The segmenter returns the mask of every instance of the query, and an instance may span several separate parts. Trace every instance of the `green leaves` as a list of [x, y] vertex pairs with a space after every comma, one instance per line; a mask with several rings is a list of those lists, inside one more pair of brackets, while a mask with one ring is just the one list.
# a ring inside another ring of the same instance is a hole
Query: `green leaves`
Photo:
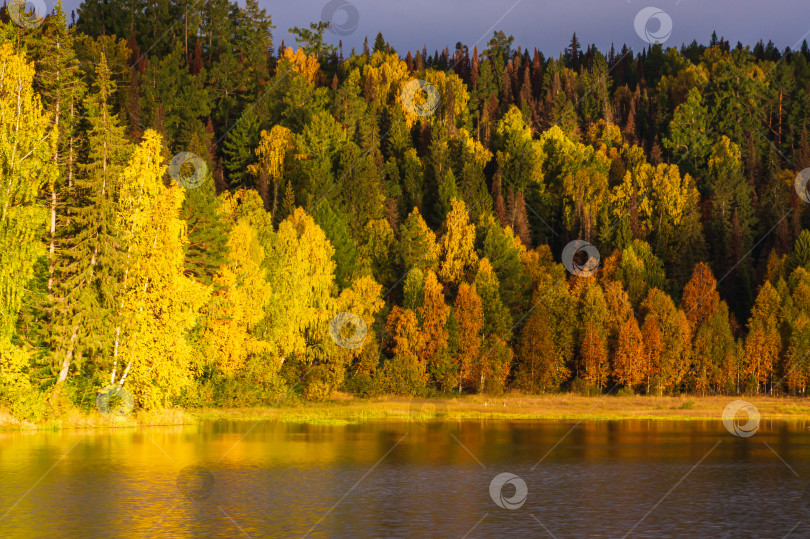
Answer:
[[33, 93], [34, 68], [20, 55], [15, 53], [11, 42], [0, 43], [0, 177], [5, 188], [0, 191], [0, 343], [11, 340], [18, 312], [21, 308], [28, 281], [32, 278], [35, 261], [46, 253], [40, 239], [47, 217], [47, 210], [37, 203], [41, 188], [54, 185], [58, 172], [53, 160], [58, 133], [50, 124], [50, 115], [44, 113], [39, 97]]

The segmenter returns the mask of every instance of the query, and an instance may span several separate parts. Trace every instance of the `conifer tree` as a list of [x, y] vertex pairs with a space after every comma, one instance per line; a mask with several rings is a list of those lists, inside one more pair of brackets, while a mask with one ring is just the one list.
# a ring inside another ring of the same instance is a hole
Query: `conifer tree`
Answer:
[[415, 267], [424, 270], [432, 268], [437, 264], [437, 249], [435, 235], [426, 224], [417, 208], [414, 208], [407, 218], [402, 224], [399, 231], [399, 240], [397, 248], [399, 265], [405, 272]]
[[706, 390], [715, 391], [738, 391], [742, 372], [738, 363], [740, 351], [737, 346], [730, 327], [728, 307], [725, 302], [721, 301], [716, 309], [696, 331], [693, 343], [692, 360], [692, 376], [695, 389], [705, 395]]
[[482, 301], [484, 313], [484, 325], [483, 329], [486, 336], [498, 336], [508, 341], [511, 337], [512, 325], [511, 316], [500, 295], [500, 283], [493, 267], [487, 258], [483, 258], [479, 261], [478, 270], [474, 283], [476, 290]]
[[527, 280], [522, 270], [518, 246], [510, 228], [503, 228], [490, 218], [483, 231], [483, 245], [479, 255], [489, 260], [500, 282], [500, 293], [503, 300], [515, 317], [524, 311], [524, 306], [526, 302]]
[[188, 240], [185, 250], [185, 269], [187, 274], [204, 284], [210, 285], [219, 268], [228, 261], [229, 223], [220, 213], [220, 202], [216, 195], [211, 165], [204, 145], [194, 132], [189, 149], [193, 153], [202, 156], [207, 163], [207, 174], [198, 188], [186, 190], [180, 216], [186, 223]]
[[260, 137], [259, 132], [259, 121], [252, 107], [248, 107], [231, 131], [227, 135], [222, 145], [223, 162], [227, 175], [229, 185], [233, 188], [239, 187], [244, 188], [252, 185], [249, 170], [250, 166], [256, 164], [256, 156], [255, 151], [259, 144]]
[[85, 103], [88, 127], [86, 146], [88, 151], [79, 164], [74, 187], [69, 193], [70, 222], [59, 233], [60, 252], [56, 263], [52, 337], [60, 372], [59, 381], [64, 381], [68, 374], [72, 359], [77, 356], [108, 355], [112, 349], [116, 308], [116, 293], [123, 270], [122, 230], [118, 220], [121, 209], [118, 198], [121, 188], [121, 175], [133, 150], [113, 110], [111, 100], [115, 92], [115, 85], [111, 78], [105, 55], [102, 53], [96, 72], [96, 78], [92, 93]]
[[53, 112], [53, 120], [58, 138], [54, 159], [59, 171], [58, 180], [50, 187], [50, 224], [48, 233], [49, 271], [48, 290], [52, 291], [54, 267], [56, 263], [56, 246], [57, 228], [69, 221], [69, 216], [58, 215], [60, 209], [65, 207], [65, 198], [73, 184], [78, 149], [77, 138], [77, 129], [79, 118], [79, 104], [85, 92], [85, 87], [79, 72], [79, 65], [74, 48], [74, 32], [68, 29], [65, 14], [61, 0], [59, 0], [47, 20], [42, 38], [32, 42], [32, 55], [35, 60], [36, 70], [34, 87], [41, 97], [44, 106]]
[[356, 244], [350, 233], [348, 221], [345, 215], [334, 210], [329, 200], [323, 200], [313, 212], [313, 217], [325, 234], [334, 248], [335, 278], [338, 285], [341, 289], [348, 287], [354, 273], [358, 255]]
[[743, 174], [739, 147], [725, 136], [713, 148], [709, 163], [708, 194], [711, 205], [711, 216], [707, 228], [715, 268], [725, 273], [727, 268], [731, 273], [722, 283], [726, 293], [735, 292], [727, 295], [730, 304], [738, 315], [745, 313], [752, 303], [753, 297], [750, 278], [751, 262], [748, 255], [753, 245], [755, 218], [752, 206], [752, 189]]

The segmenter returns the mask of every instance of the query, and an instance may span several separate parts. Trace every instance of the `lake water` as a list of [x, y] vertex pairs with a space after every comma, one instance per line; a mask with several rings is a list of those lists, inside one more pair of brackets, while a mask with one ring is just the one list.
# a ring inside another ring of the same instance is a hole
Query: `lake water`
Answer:
[[[475, 421], [418, 423], [382, 422], [342, 425], [210, 421], [196, 426], [0, 434], [0, 534], [4, 537], [366, 537], [492, 537], [496, 536], [545, 537], [758, 537], [810, 537], [810, 506], [806, 489], [810, 482], [810, 432], [806, 423], [764, 422], [752, 438], [735, 438], [718, 422], [625, 421], [621, 422]], [[508, 482], [491, 496], [490, 485], [501, 472]]]

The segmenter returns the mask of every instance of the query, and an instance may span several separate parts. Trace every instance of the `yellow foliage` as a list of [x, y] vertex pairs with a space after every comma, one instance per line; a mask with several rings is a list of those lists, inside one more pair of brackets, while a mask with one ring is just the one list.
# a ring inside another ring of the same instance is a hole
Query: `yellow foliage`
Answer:
[[439, 275], [445, 283], [459, 283], [469, 274], [474, 272], [478, 264], [478, 257], [474, 250], [475, 234], [475, 226], [470, 224], [465, 203], [461, 200], [455, 198], [451, 200], [452, 208], [446, 218], [444, 226], [445, 232], [438, 246], [438, 252], [440, 260]]
[[317, 80], [319, 72], [320, 66], [318, 59], [314, 57], [307, 56], [301, 48], [295, 51], [290, 47], [282, 51], [279, 61], [289, 60], [294, 71], [303, 75], [309, 84], [314, 84]]
[[350, 357], [358, 357], [367, 343], [376, 342], [374, 338], [375, 334], [372, 328], [374, 321], [374, 315], [384, 307], [385, 303], [381, 298], [382, 286], [369, 276], [365, 276], [355, 279], [350, 287], [343, 290], [337, 300], [337, 310], [341, 312], [349, 312], [361, 318], [366, 325], [368, 330], [361, 346], [353, 349], [345, 349]]
[[[390, 351], [395, 356], [404, 356], [416, 358], [418, 352], [422, 347], [423, 336], [419, 329], [419, 325], [417, 317], [413, 310], [394, 305], [387, 319], [386, 326], [386, 332], [391, 336]], [[422, 372], [424, 372], [424, 363], [419, 363]]]
[[280, 125], [272, 126], [271, 132], [262, 131], [259, 145], [254, 152], [259, 159], [259, 162], [248, 166], [248, 172], [257, 177], [262, 171], [268, 174], [270, 179], [274, 181], [281, 176], [284, 169], [285, 162], [288, 158], [289, 154], [295, 149], [294, 135], [290, 130]]
[[604, 119], [600, 119], [589, 126], [586, 138], [587, 143], [598, 148], [600, 147], [606, 152], [608, 148], [621, 147], [623, 143], [623, 137], [620, 129], [618, 125], [611, 123], [606, 123]]
[[[390, 99], [399, 99], [399, 93], [402, 87], [410, 78], [406, 63], [395, 53], [389, 54], [378, 50], [372, 56], [369, 63], [363, 67], [363, 80], [367, 89], [370, 85], [373, 90], [373, 98], [377, 103], [387, 105]], [[396, 89], [396, 95], [392, 91]]]
[[466, 84], [453, 72], [429, 70], [424, 73], [424, 79], [438, 89], [441, 96], [441, 108], [445, 109], [448, 103], [448, 99], [451, 93], [453, 97], [453, 118], [457, 118], [467, 113], [469, 99], [469, 95]]
[[270, 236], [267, 247], [267, 280], [270, 286], [271, 298], [267, 310], [270, 325], [267, 340], [274, 346], [274, 353], [283, 358], [295, 353], [307, 361], [313, 360], [307, 347], [307, 342], [320, 342], [328, 338], [328, 325], [335, 311], [334, 299], [330, 295], [334, 282], [335, 263], [332, 258], [334, 250], [323, 231], [300, 206], [287, 219], [280, 223], [278, 231]]
[[493, 156], [492, 152], [488, 149], [479, 141], [470, 136], [466, 129], [460, 129], [457, 135], [459, 139], [463, 141], [466, 155], [468, 160], [471, 160], [482, 168], [489, 163]]
[[148, 129], [123, 174], [120, 197], [122, 208], [120, 216], [128, 253], [119, 314], [122, 321], [120, 357], [124, 364], [132, 365], [126, 380], [144, 409], [165, 406], [190, 383], [194, 353], [186, 338], [186, 334], [196, 322], [199, 310], [209, 297], [211, 289], [184, 276], [184, 245], [187, 241], [185, 222], [178, 217], [184, 196], [183, 188], [175, 184], [168, 188], [163, 183], [166, 166], [162, 164], [160, 135]]
[[53, 186], [58, 176], [58, 171], [52, 162], [58, 133], [51, 125], [51, 116], [43, 112], [40, 97], [33, 92], [34, 65], [15, 52], [11, 43], [0, 44], [0, 183], [4, 187], [0, 191], [0, 340], [10, 338], [30, 280], [33, 276], [35, 261], [45, 253], [40, 239], [45, 230], [47, 210], [37, 202], [43, 186]]
[[368, 271], [376, 270], [379, 272], [384, 270], [390, 263], [390, 249], [395, 240], [394, 236], [394, 232], [386, 218], [377, 220], [371, 220], [364, 226], [362, 234], [362, 240], [358, 246], [358, 266], [363, 267]]
[[207, 361], [217, 364], [224, 374], [232, 375], [242, 368], [250, 355], [267, 351], [271, 348], [268, 343], [253, 336], [251, 332], [264, 317], [264, 309], [270, 298], [270, 288], [265, 279], [265, 271], [261, 265], [264, 260], [264, 251], [259, 243], [256, 231], [246, 221], [240, 221], [231, 232], [228, 244], [229, 250], [228, 262], [220, 270], [214, 280], [217, 290], [212, 299], [201, 340]]

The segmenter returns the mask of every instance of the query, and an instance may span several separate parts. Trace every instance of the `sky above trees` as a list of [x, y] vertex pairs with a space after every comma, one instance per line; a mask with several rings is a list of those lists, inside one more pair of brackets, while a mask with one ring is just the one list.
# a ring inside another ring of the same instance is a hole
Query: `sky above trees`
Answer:
[[[452, 48], [458, 40], [468, 45], [485, 43], [496, 29], [515, 36], [515, 46], [536, 47], [546, 55], [555, 54], [569, 44], [571, 35], [576, 32], [585, 43], [594, 43], [602, 50], [608, 50], [612, 42], [620, 49], [623, 42], [637, 51], [647, 44], [634, 32], [634, 19], [641, 9], [654, 4], [672, 17], [672, 32], [666, 44], [678, 46], [693, 41], [706, 42], [713, 30], [734, 44], [739, 40], [745, 45], [771, 39], [781, 50], [801, 43], [810, 31], [810, 4], [805, 0], [782, 0], [772, 3], [755, 0], [713, 0], [709, 2], [697, 2], [693, 0], [660, 0], [656, 2], [637, 0], [459, 0], [410, 0], [406, 2], [387, 0], [350, 0], [359, 15], [355, 30], [345, 35], [327, 34], [335, 44], [342, 38], [347, 55], [353, 46], [359, 51], [366, 35], [371, 41], [380, 30], [389, 43], [398, 50], [412, 50], [426, 46], [428, 50]], [[321, 18], [328, 0], [260, 0], [259, 5], [273, 15], [275, 42], [293, 42], [287, 30], [294, 26], [303, 27]], [[70, 0], [65, 4], [68, 12], [78, 6], [79, 0]], [[338, 11], [338, 24], [349, 23], [344, 12]]]

